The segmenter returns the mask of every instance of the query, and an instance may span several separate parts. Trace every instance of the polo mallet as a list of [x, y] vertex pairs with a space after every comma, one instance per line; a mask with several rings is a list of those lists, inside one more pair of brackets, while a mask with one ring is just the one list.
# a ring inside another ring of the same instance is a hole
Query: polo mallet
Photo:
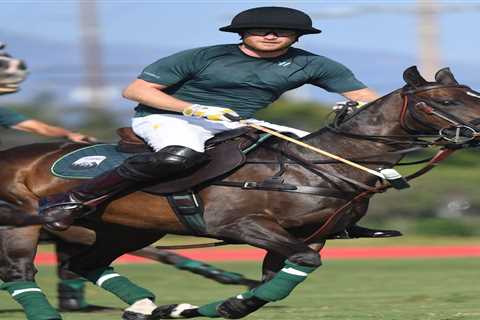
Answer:
[[410, 187], [407, 181], [394, 169], [384, 169], [379, 172], [333, 154], [290, 137], [282, 134], [278, 132], [265, 127], [261, 126], [257, 124], [251, 123], [247, 120], [243, 120], [239, 117], [234, 116], [227, 114], [223, 114], [226, 118], [232, 121], [237, 121], [241, 123], [256, 129], [263, 132], [268, 133], [279, 138], [283, 139], [328, 157], [351, 166], [369, 173], [376, 176], [380, 178], [388, 181], [393, 188], [398, 189], [404, 189]]

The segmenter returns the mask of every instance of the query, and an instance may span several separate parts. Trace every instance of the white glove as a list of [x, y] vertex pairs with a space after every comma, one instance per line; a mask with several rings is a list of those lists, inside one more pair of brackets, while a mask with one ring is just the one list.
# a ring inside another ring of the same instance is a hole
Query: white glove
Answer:
[[236, 117], [240, 117], [236, 112], [228, 108], [210, 106], [206, 106], [197, 104], [193, 104], [183, 110], [183, 115], [188, 116], [202, 117], [214, 121], [232, 121], [225, 117], [225, 113]]

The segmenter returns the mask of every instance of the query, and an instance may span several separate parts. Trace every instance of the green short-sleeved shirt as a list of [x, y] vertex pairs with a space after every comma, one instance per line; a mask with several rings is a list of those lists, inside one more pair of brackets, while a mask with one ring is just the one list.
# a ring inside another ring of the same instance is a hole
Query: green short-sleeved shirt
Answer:
[[18, 113], [4, 109], [5, 108], [0, 108], [0, 126], [8, 128], [26, 120], [28, 120], [28, 118]]
[[[301, 86], [305, 84], [312, 84], [331, 92], [341, 93], [366, 88], [364, 84], [355, 78], [354, 74], [343, 65], [328, 58], [295, 48], [290, 48], [286, 54], [275, 58], [256, 58], [248, 56], [241, 51], [238, 44], [229, 44], [199, 48], [183, 51], [161, 59], [146, 67], [138, 78], [150, 82], [167, 86], [164, 92], [182, 100], [203, 105], [229, 107], [245, 118], [252, 117], [255, 112], [266, 107], [279, 98], [284, 92]], [[136, 116], [143, 116], [154, 113], [170, 113], [141, 104], [136, 107]]]

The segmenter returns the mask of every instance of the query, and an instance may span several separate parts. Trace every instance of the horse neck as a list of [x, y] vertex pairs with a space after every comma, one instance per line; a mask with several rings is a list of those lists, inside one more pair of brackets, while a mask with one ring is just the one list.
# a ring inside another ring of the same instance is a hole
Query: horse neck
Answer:
[[[349, 137], [329, 130], [322, 129], [304, 138], [303, 141], [309, 144], [343, 157], [350, 158], [358, 158], [375, 154], [384, 155], [383, 157], [375, 158], [390, 162], [394, 165], [403, 157], [400, 155], [387, 155], [386, 152], [402, 149], [409, 144], [409, 135], [401, 126], [399, 121], [401, 110], [403, 106], [403, 99], [399, 92], [394, 92], [389, 95], [380, 98], [351, 118], [347, 120], [338, 127], [339, 131], [357, 135], [392, 136], [405, 137], [405, 144], [393, 145], [372, 141]], [[319, 159], [318, 155], [304, 149], [296, 149], [300, 152], [307, 158], [312, 159]]]

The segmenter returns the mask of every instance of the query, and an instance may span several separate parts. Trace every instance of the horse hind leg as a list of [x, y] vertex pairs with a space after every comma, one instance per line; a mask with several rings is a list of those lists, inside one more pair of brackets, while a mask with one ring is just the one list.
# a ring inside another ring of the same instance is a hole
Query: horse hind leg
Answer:
[[[151, 231], [135, 229], [119, 225], [109, 225], [102, 226], [101, 230], [96, 230], [96, 239], [93, 245], [86, 250], [72, 257], [68, 263], [68, 269], [73, 272], [80, 275], [96, 285], [112, 293], [130, 306], [126, 309], [123, 317], [126, 319], [146, 319], [156, 307], [154, 303], [155, 298], [155, 294], [148, 290], [135, 284], [125, 277], [117, 273], [110, 265], [116, 258], [126, 253], [138, 250], [158, 240], [164, 235], [155, 231]], [[133, 232], [135, 232], [135, 236], [131, 237]]]
[[60, 314], [56, 310], [49, 302], [35, 281], [35, 275], [37, 272], [33, 262], [36, 252], [37, 245], [40, 227], [32, 226], [29, 227], [0, 230], [0, 277], [4, 282], [0, 287], [0, 289], [7, 291], [22, 307], [28, 320], [55, 320], [62, 319]]
[[262, 283], [256, 280], [250, 279], [241, 274], [224, 270], [213, 265], [208, 264], [198, 260], [194, 260], [189, 258], [167, 250], [163, 250], [153, 247], [147, 247], [133, 253], [133, 254], [171, 265], [180, 270], [187, 271], [197, 274], [222, 284], [233, 285], [243, 285], [252, 288], [257, 286]]
[[57, 257], [57, 274], [59, 281], [57, 284], [58, 308], [62, 311], [75, 311], [90, 312], [110, 309], [107, 307], [89, 304], [86, 300], [85, 293], [85, 289], [87, 280], [69, 270], [67, 267], [67, 263], [72, 256], [86, 250], [89, 246], [82, 244], [69, 242], [56, 237], [54, 237], [55, 246]]

